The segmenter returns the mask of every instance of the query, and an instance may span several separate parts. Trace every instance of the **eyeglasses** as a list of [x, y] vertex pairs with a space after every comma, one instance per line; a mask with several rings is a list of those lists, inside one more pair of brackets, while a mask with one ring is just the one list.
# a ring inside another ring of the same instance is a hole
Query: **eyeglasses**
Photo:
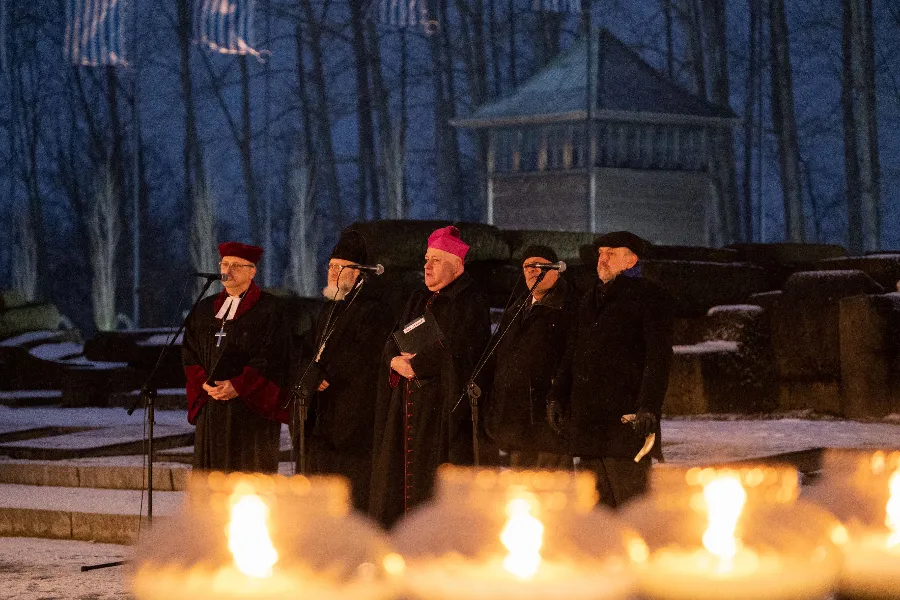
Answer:
[[255, 267], [255, 265], [251, 263], [240, 263], [220, 262], [219, 266], [221, 270], [224, 270], [244, 268]]
[[355, 270], [352, 266], [348, 265], [329, 264], [331, 265], [328, 265], [328, 271], [331, 272], [338, 272], [342, 270], [343, 269], [353, 269]]

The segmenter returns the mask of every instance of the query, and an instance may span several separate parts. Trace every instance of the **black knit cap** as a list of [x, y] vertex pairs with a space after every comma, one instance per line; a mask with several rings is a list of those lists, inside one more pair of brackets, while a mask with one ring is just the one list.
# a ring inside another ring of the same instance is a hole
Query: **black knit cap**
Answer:
[[619, 247], [624, 247], [629, 249], [640, 259], [646, 258], [651, 248], [651, 244], [633, 233], [626, 231], [617, 231], [603, 234], [596, 238], [593, 243], [595, 253], [599, 252], [599, 248], [604, 247], [614, 248]]
[[361, 234], [354, 230], [345, 230], [342, 234], [331, 254], [329, 259], [340, 259], [350, 261], [357, 264], [363, 264], [367, 262], [367, 249], [365, 241]]
[[525, 248], [521, 255], [521, 260], [523, 261], [529, 258], [536, 257], [544, 258], [545, 259], [552, 263], [557, 262], [558, 258], [556, 252], [548, 246], [536, 244], [532, 244]]

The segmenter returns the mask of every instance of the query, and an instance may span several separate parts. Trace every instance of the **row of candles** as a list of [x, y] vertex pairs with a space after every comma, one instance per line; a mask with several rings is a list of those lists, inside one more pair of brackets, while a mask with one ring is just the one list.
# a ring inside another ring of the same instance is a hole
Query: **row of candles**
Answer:
[[132, 589], [139, 600], [319, 598], [473, 600], [606, 600], [636, 598], [655, 600], [814, 600], [828, 597], [900, 600], [900, 452], [829, 451], [819, 482], [801, 492], [794, 468], [765, 466], [654, 469], [650, 492], [614, 514], [597, 506], [594, 475], [583, 473], [477, 469], [445, 466], [439, 472], [434, 499], [402, 520], [389, 535], [350, 508], [349, 491], [343, 479], [332, 477], [288, 477], [213, 473], [193, 478], [182, 513], [155, 527], [139, 545]]

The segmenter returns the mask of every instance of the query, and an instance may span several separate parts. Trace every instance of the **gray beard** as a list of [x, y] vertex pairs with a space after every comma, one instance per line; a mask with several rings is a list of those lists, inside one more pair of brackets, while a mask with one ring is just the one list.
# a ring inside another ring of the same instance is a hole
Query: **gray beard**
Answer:
[[349, 291], [349, 290], [340, 289], [336, 286], [327, 286], [322, 289], [322, 295], [328, 300], [340, 301], [344, 299]]

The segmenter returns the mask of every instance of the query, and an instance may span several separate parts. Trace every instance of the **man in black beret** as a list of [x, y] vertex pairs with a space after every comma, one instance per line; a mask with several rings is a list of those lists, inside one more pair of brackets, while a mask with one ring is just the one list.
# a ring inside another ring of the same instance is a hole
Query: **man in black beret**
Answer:
[[[641, 277], [639, 261], [648, 254], [650, 245], [632, 232], [620, 231], [601, 235], [594, 241], [599, 281], [583, 298], [578, 309], [565, 356], [554, 380], [547, 412], [548, 422], [556, 429], [564, 428], [571, 439], [573, 455], [581, 457], [581, 465], [596, 472], [600, 502], [614, 508], [646, 490], [652, 456], [661, 459], [659, 419], [666, 390], [672, 353], [673, 322], [672, 299], [661, 287]], [[638, 457], [651, 434], [656, 434], [650, 454]]]
[[[353, 266], [367, 263], [367, 243], [356, 230], [347, 230], [342, 235], [330, 256], [326, 286], [322, 291], [327, 301], [319, 316], [312, 337], [305, 345], [304, 357], [294, 369], [305, 370], [311, 359], [315, 362], [300, 387], [313, 392], [309, 398], [311, 434], [308, 440], [307, 473], [342, 474], [350, 480], [355, 508], [366, 510], [368, 502], [377, 378], [381, 351], [391, 331], [394, 319], [390, 309], [361, 279], [364, 275]], [[294, 373], [296, 382], [304, 373]]]
[[[525, 468], [572, 469], [572, 456], [568, 455], [564, 438], [550, 427], [545, 418], [547, 397], [553, 377], [565, 352], [567, 336], [574, 309], [574, 302], [566, 281], [560, 277], [558, 270], [542, 269], [537, 266], [557, 263], [557, 254], [551, 247], [532, 244], [521, 253], [524, 279], [528, 290], [537, 284], [533, 292], [521, 295], [504, 314], [498, 329], [506, 332], [495, 349], [492, 392], [485, 420], [486, 431], [502, 450], [509, 452], [511, 466]], [[546, 275], [537, 283], [542, 271]]]

